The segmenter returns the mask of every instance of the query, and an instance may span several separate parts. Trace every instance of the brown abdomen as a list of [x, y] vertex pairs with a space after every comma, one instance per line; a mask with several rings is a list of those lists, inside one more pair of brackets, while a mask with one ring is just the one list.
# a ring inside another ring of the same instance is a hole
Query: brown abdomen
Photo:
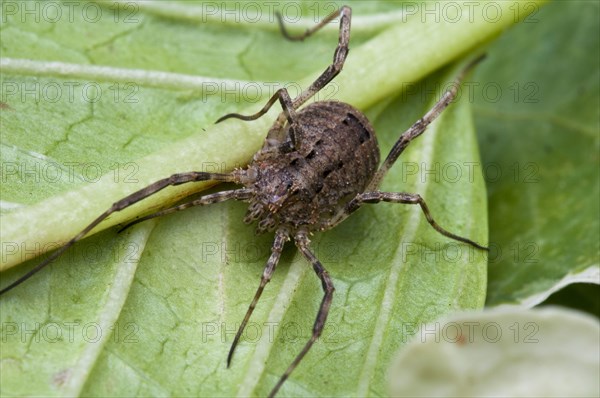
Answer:
[[297, 177], [304, 180], [302, 185], [306, 192], [299, 192], [300, 200], [311, 203], [313, 223], [317, 212], [320, 219], [328, 218], [342, 205], [364, 190], [377, 169], [379, 162], [379, 149], [374, 130], [366, 117], [361, 112], [347, 104], [335, 101], [312, 103], [297, 114], [298, 125], [302, 128], [295, 132], [296, 140], [300, 147], [291, 154], [293, 158], [289, 166], [297, 170]]

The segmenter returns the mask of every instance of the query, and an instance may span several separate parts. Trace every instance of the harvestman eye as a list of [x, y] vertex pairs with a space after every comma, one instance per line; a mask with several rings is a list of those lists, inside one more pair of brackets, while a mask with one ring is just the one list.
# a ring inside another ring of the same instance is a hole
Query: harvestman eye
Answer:
[[[275, 238], [257, 290], [233, 341], [227, 359], [227, 367], [231, 365], [236, 346], [266, 285], [270, 280], [278, 263], [284, 244], [293, 239], [298, 249], [311, 266], [322, 284], [323, 296], [314, 324], [311, 337], [282, 375], [269, 396], [274, 396], [323, 332], [334, 293], [334, 285], [327, 271], [311, 250], [309, 236], [312, 232], [324, 231], [334, 227], [366, 203], [386, 202], [419, 205], [429, 224], [442, 235], [483, 250], [487, 248], [469, 239], [453, 234], [437, 224], [421, 196], [413, 193], [378, 191], [381, 181], [409, 143], [424, 132], [426, 128], [452, 101], [464, 76], [483, 56], [471, 61], [461, 72], [452, 86], [428, 112], [401, 135], [381, 165], [378, 145], [374, 130], [365, 115], [350, 105], [335, 101], [317, 101], [299, 110], [301, 106], [339, 74], [347, 57], [350, 34], [351, 7], [343, 6], [303, 34], [294, 37], [286, 31], [281, 15], [277, 15], [282, 33], [289, 40], [297, 41], [305, 39], [336, 18], [340, 17], [338, 45], [334, 52], [333, 61], [309, 87], [292, 100], [285, 88], [277, 91], [260, 111], [253, 115], [228, 114], [218, 119], [217, 123], [232, 118], [248, 121], [259, 119], [279, 100], [282, 111], [268, 132], [264, 144], [247, 167], [227, 174], [190, 171], [172, 175], [129, 195], [115, 203], [63, 246], [26, 274], [0, 291], [1, 296], [26, 280], [57, 258], [111, 214], [122, 210], [168, 187], [197, 181], [214, 180], [239, 184], [241, 188], [209, 194], [196, 199], [135, 220], [126, 226], [195, 206], [203, 206], [233, 199], [250, 203], [244, 222], [251, 223], [256, 221], [258, 234], [275, 229]], [[282, 194], [281, 187], [286, 187]]]

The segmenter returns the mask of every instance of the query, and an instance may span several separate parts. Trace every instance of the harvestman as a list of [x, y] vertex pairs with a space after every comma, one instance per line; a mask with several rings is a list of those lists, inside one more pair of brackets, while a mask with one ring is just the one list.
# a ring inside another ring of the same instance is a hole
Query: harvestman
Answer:
[[333, 62], [305, 91], [292, 100], [286, 89], [279, 89], [259, 112], [253, 115], [228, 114], [220, 118], [217, 123], [230, 118], [248, 121], [262, 117], [277, 100], [283, 109], [270, 129], [263, 145], [246, 169], [237, 169], [229, 173], [188, 172], [175, 174], [160, 180], [118, 201], [63, 246], [26, 274], [0, 291], [2, 295], [26, 280], [54, 260], [111, 214], [128, 207], [167, 187], [198, 181], [213, 180], [241, 184], [243, 188], [208, 194], [190, 202], [178, 205], [135, 220], [127, 226], [194, 206], [201, 206], [233, 199], [250, 203], [244, 222], [258, 221], [257, 232], [276, 231], [270, 257], [264, 269], [259, 286], [233, 341], [226, 361], [229, 368], [234, 351], [265, 286], [269, 282], [280, 257], [284, 243], [292, 238], [302, 254], [311, 264], [321, 282], [324, 293], [314, 325], [311, 337], [271, 391], [273, 397], [322, 333], [332, 300], [334, 287], [329, 274], [310, 249], [309, 235], [314, 232], [328, 230], [341, 222], [365, 203], [389, 202], [419, 205], [430, 225], [444, 236], [466, 243], [483, 250], [488, 249], [469, 239], [450, 233], [435, 222], [425, 202], [419, 194], [383, 192], [377, 190], [384, 176], [410, 142], [424, 132], [427, 126], [446, 108], [456, 95], [458, 86], [463, 77], [482, 57], [473, 61], [463, 69], [452, 86], [426, 114], [403, 133], [379, 168], [379, 149], [373, 128], [362, 113], [348, 104], [334, 101], [313, 102], [299, 112], [298, 108], [325, 86], [341, 71], [347, 55], [350, 33], [351, 7], [343, 6], [300, 36], [290, 36], [285, 29], [282, 18], [278, 15], [280, 27], [283, 34], [288, 40], [303, 40], [339, 16], [340, 20], [338, 45], [334, 53]]

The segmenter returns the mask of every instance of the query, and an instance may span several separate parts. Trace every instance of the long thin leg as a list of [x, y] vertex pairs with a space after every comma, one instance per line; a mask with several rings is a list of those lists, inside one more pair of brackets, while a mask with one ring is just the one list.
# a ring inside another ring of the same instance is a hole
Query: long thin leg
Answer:
[[4, 288], [0, 290], [0, 296], [22, 283], [38, 272], [65, 252], [67, 249], [87, 235], [90, 231], [111, 214], [122, 210], [140, 201], [169, 186], [181, 185], [186, 183], [210, 180], [229, 182], [236, 182], [235, 177], [231, 174], [210, 173], [202, 172], [189, 172], [174, 174], [167, 178], [158, 181], [127, 196], [119, 201], [115, 202], [112, 206], [99, 216], [74, 237], [23, 276]]
[[138, 223], [157, 217], [173, 213], [179, 211], [181, 211], [194, 206], [203, 206], [221, 202], [232, 199], [239, 200], [245, 200], [251, 198], [253, 194], [253, 190], [249, 189], [238, 189], [232, 190], [218, 192], [211, 194], [205, 195], [195, 200], [188, 202], [169, 208], [150, 214], [135, 220], [122, 227], [119, 231], [120, 232]]
[[278, 16], [283, 35], [290, 40], [302, 40], [311, 35], [336, 17], [340, 15], [340, 23], [339, 30], [338, 45], [334, 53], [332, 64], [326, 68], [324, 72], [311, 84], [311, 86], [294, 99], [293, 104], [295, 110], [324, 87], [340, 73], [344, 64], [349, 51], [349, 45], [351, 22], [351, 15], [352, 11], [350, 7], [346, 6], [342, 6], [339, 10], [333, 12], [312, 29], [307, 30], [304, 34], [297, 37], [291, 37], [285, 30], [281, 16]]
[[246, 121], [250, 121], [255, 120], [267, 113], [273, 104], [278, 100], [279, 100], [282, 107], [284, 113], [290, 124], [292, 123], [295, 113], [291, 98], [290, 98], [289, 94], [285, 88], [282, 88], [277, 90], [264, 107], [258, 112], [252, 115], [247, 116], [236, 113], [230, 113], [223, 116], [218, 119], [215, 123], [216, 124], [230, 118], [235, 118], [240, 119]]
[[[217, 123], [229, 118], [236, 118], [247, 121], [257, 119], [267, 112], [277, 99], [279, 99], [284, 112], [280, 114], [271, 128], [268, 133], [264, 149], [278, 144], [283, 142], [285, 138], [281, 136], [285, 118], [292, 126], [295, 110], [299, 107], [331, 81], [341, 71], [349, 50], [348, 48], [350, 33], [351, 7], [345, 6], [332, 13], [317, 25], [311, 29], [307, 30], [303, 35], [295, 37], [288, 34], [284, 26], [281, 15], [277, 14], [282, 33], [285, 37], [291, 40], [302, 40], [320, 29], [336, 17], [340, 15], [340, 23], [338, 45], [334, 53], [332, 64], [313, 82], [309, 88], [305, 90], [297, 97], [292, 102], [286, 89], [281, 89], [276, 92], [262, 109], [254, 115], [246, 116], [234, 113], [225, 115], [216, 121]], [[293, 125], [290, 130], [292, 134], [291, 140], [295, 147], [297, 147], [293, 133]]]
[[285, 137], [281, 136], [282, 128], [286, 119], [290, 126], [290, 138], [293, 146], [295, 147], [296, 143], [294, 129], [296, 126], [296, 113], [292, 101], [286, 88], [282, 88], [277, 90], [264, 107], [258, 112], [252, 115], [247, 116], [235, 113], [227, 114], [218, 119], [215, 123], [217, 123], [230, 118], [235, 118], [247, 121], [255, 120], [267, 113], [267, 112], [278, 99], [283, 110], [279, 115], [276, 121], [270, 129], [266, 139], [266, 146], [276, 146], [284, 141]]
[[350, 9], [351, 14], [351, 10], [348, 6], [344, 6], [338, 10], [337, 10], [330, 14], [326, 17], [320, 22], [312, 28], [308, 29], [303, 33], [295, 36], [294, 35], [290, 35], [285, 26], [285, 24], [281, 13], [277, 12], [275, 14], [278, 20], [280, 30], [283, 36], [287, 39], [291, 41], [302, 41], [326, 25], [338, 16], [342, 12], [347, 12], [343, 8]]
[[298, 232], [295, 238], [297, 247], [304, 256], [311, 264], [315, 272], [321, 281], [324, 294], [319, 310], [316, 317], [311, 336], [301, 351], [287, 369], [268, 396], [273, 398], [280, 388], [307, 353], [315, 342], [322, 334], [332, 301], [335, 288], [331, 279], [328, 273], [314, 254], [310, 251], [309, 246], [310, 242], [305, 232]]
[[365, 190], [368, 191], [375, 191], [379, 186], [382, 180], [385, 175], [393, 165], [403, 151], [411, 141], [423, 133], [428, 125], [432, 123], [446, 107], [450, 104], [457, 94], [458, 88], [465, 75], [478, 63], [486, 57], [482, 55], [472, 61], [465, 67], [461, 71], [453, 83], [451, 88], [443, 94], [441, 99], [420, 119], [416, 122], [407, 130], [402, 134], [389, 153], [387, 157]]
[[394, 203], [413, 204], [418, 204], [421, 208], [429, 224], [437, 231], [441, 234], [452, 239], [466, 243], [483, 250], [489, 250], [488, 248], [473, 241], [467, 238], [462, 237], [452, 233], [441, 227], [433, 218], [423, 198], [417, 194], [405, 193], [385, 192], [375, 191], [373, 192], [368, 192], [360, 193], [351, 201], [347, 205], [344, 212], [346, 216], [358, 209], [363, 203], [378, 203], [382, 201]]
[[289, 236], [287, 231], [283, 229], [280, 229], [276, 232], [274, 241], [271, 249], [272, 253], [264, 268], [260, 283], [260, 284], [250, 305], [240, 326], [236, 334], [233, 342], [230, 348], [227, 359], [227, 367], [229, 367], [236, 347], [255, 307], [266, 285], [270, 280], [274, 270], [279, 261], [284, 244], [288, 240]]

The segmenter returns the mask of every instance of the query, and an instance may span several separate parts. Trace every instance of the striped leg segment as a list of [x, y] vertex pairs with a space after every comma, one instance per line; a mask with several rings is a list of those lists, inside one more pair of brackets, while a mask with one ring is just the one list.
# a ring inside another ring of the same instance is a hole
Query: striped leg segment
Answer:
[[276, 232], [274, 241], [271, 249], [272, 253], [264, 268], [260, 283], [260, 284], [250, 305], [232, 343], [227, 359], [227, 367], [229, 367], [236, 347], [245, 328], [267, 283], [269, 282], [276, 267], [279, 261], [284, 244], [289, 238], [287, 231], [283, 229], [280, 229]]
[[347, 215], [358, 209], [363, 203], [378, 203], [382, 201], [386, 202], [419, 205], [425, 216], [429, 224], [437, 231], [441, 234], [452, 239], [463, 242], [482, 250], [489, 250], [488, 248], [473, 241], [467, 238], [462, 237], [452, 233], [443, 228], [434, 220], [426, 203], [422, 197], [418, 194], [405, 193], [387, 192], [373, 191], [375, 192], [366, 192], [358, 194], [347, 206], [346, 209]]
[[305, 258], [310, 262], [315, 272], [321, 281], [324, 294], [319, 310], [316, 317], [311, 336], [301, 351], [287, 369], [269, 395], [269, 397], [274, 397], [289, 376], [312, 347], [314, 343], [322, 334], [332, 301], [335, 288], [329, 275], [321, 263], [312, 252], [309, 247], [310, 242], [305, 232], [300, 232], [295, 236], [296, 245]]
[[108, 209], [94, 220], [80, 232], [61, 247], [24, 275], [6, 287], [0, 290], [0, 296], [27, 280], [53, 261], [59, 257], [69, 248], [74, 244], [85, 237], [88, 233], [105, 219], [113, 213], [120, 211], [156, 193], [169, 186], [174, 186], [192, 182], [212, 180], [228, 182], [236, 182], [236, 178], [231, 174], [210, 173], [202, 172], [189, 172], [174, 174], [167, 178], [158, 181], [127, 196], [116, 202]]
[[188, 202], [169, 208], [153, 213], [135, 220], [122, 227], [119, 231], [120, 232], [138, 223], [157, 217], [173, 213], [179, 211], [181, 211], [194, 206], [203, 206], [211, 204], [218, 203], [231, 199], [243, 201], [251, 198], [253, 194], [253, 190], [249, 189], [237, 189], [235, 190], [224, 191], [211, 194], [205, 195], [195, 200]]

